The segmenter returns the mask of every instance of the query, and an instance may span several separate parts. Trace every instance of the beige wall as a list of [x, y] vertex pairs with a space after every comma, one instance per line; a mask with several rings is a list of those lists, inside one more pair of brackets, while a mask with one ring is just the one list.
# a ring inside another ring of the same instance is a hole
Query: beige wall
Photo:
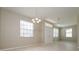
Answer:
[[77, 16], [77, 44], [79, 48], [79, 16]]
[[[1, 7], [0, 9], [0, 28], [1, 26]], [[0, 39], [1, 37], [1, 33], [0, 34]], [[1, 28], [0, 31], [1, 32]], [[1, 39], [0, 42], [1, 43]], [[0, 45], [1, 47], [1, 44]]]
[[31, 38], [24, 38], [20, 37], [20, 32], [19, 34], [20, 30], [20, 27], [19, 29], [20, 25], [20, 19], [23, 19], [27, 21], [31, 22], [31, 19], [18, 14], [13, 12], [11, 12], [7, 10], [1, 9], [1, 14], [0, 12], [1, 16], [0, 19], [1, 17], [0, 22], [0, 49], [10, 48], [14, 47], [27, 46], [35, 44], [41, 43], [41, 41], [42, 37], [41, 39], [42, 34], [42, 30], [41, 23], [40, 24], [36, 24], [36, 26], [34, 23], [34, 29], [35, 27], [34, 32], [34, 37], [33, 38], [29, 37]]
[[[74, 25], [72, 26], [61, 28], [61, 33], [60, 31], [61, 35], [61, 40], [66, 40], [67, 39], [68, 40], [77, 41], [77, 25]], [[66, 38], [65, 35], [65, 30], [68, 28], [72, 28], [72, 38]]]

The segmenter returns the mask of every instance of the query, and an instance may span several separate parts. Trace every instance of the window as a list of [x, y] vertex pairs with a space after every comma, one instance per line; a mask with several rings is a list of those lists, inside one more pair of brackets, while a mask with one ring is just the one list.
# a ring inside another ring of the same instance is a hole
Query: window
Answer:
[[23, 37], [33, 37], [33, 23], [28, 22], [23, 20], [20, 20], [20, 36]]
[[59, 35], [59, 33], [58, 28], [54, 28], [53, 31], [53, 37], [58, 37]]
[[72, 37], [72, 28], [68, 29], [66, 29], [66, 37]]

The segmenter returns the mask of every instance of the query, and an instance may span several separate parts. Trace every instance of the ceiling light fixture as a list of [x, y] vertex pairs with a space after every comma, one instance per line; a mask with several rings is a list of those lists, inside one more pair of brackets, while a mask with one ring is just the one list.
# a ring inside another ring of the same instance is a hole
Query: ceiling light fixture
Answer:
[[[37, 18], [34, 18], [32, 19], [33, 23], [40, 23], [42, 21], [40, 20], [42, 19], [38, 18], [37, 9], [36, 7], [35, 10], [35, 17]], [[37, 17], [36, 17], [36, 16], [37, 16]]]
[[41, 21], [41, 19], [39, 18], [35, 18], [31, 20], [34, 22], [32, 23], [40, 23]]

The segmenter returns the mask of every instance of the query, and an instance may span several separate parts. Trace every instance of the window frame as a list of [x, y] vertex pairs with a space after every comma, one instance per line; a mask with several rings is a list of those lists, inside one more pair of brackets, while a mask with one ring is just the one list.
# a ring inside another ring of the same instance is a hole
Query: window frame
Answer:
[[[69, 28], [65, 30], [65, 33], [66, 33], [65, 37], [69, 37], [69, 38], [72, 38], [72, 28]], [[68, 30], [70, 30], [68, 31]], [[70, 32], [69, 32], [70, 31]], [[69, 34], [70, 34], [70, 35]]]
[[54, 38], [59, 37], [59, 29], [57, 28], [53, 28], [53, 36]]
[[[34, 35], [34, 24], [31, 22], [23, 20], [20, 20], [20, 37], [33, 37]], [[23, 22], [23, 23], [22, 24], [22, 22]], [[24, 25], [24, 23], [25, 23], [25, 24]], [[29, 26], [30, 26], [30, 27], [29, 28]]]

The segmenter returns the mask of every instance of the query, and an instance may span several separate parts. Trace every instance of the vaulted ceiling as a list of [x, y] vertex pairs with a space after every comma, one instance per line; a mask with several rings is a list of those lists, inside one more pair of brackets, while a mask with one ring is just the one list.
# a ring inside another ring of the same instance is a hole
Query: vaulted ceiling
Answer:
[[40, 17], [41, 17], [43, 21], [43, 19], [53, 22], [55, 22], [59, 25], [56, 25], [61, 27], [66, 26], [73, 25], [77, 24], [77, 16], [79, 13], [79, 8], [73, 7], [7, 7], [3, 9], [6, 9], [17, 13], [31, 18]]

